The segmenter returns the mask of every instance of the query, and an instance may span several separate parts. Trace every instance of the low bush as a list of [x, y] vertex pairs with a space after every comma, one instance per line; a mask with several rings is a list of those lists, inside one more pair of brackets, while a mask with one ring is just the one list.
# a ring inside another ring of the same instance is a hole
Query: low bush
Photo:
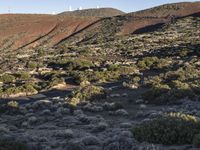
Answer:
[[166, 85], [162, 85], [162, 88], [152, 88], [147, 91], [146, 92], [142, 94], [142, 98], [147, 101], [149, 102], [147, 103], [162, 104], [169, 102], [168, 97], [165, 97], [167, 94], [169, 90], [169, 87]]
[[17, 108], [19, 106], [18, 102], [14, 101], [11, 101], [7, 103], [8, 107], [12, 107]]
[[187, 97], [191, 99], [195, 98], [196, 96], [196, 94], [190, 89], [170, 89], [170, 87], [168, 85], [164, 85], [162, 88], [154, 87], [142, 94], [143, 99], [147, 101], [148, 103], [157, 104], [170, 104], [177, 103], [179, 100], [184, 98]]
[[138, 64], [138, 68], [143, 70], [144, 69], [150, 69], [150, 68], [154, 63], [158, 62], [159, 59], [156, 57], [146, 57], [144, 58], [143, 59], [143, 60], [138, 61], [137, 66]]
[[20, 142], [8, 141], [4, 140], [0, 140], [0, 150], [28, 150], [29, 149], [27, 145]]
[[61, 83], [64, 83], [64, 79], [62, 78], [55, 77], [53, 78], [49, 81], [49, 87], [52, 87], [57, 85]]
[[200, 148], [200, 133], [196, 135], [195, 136], [193, 139], [193, 146], [196, 148]]
[[29, 73], [25, 72], [19, 72], [21, 73], [17, 73], [16, 76], [18, 78], [21, 80], [29, 80], [31, 76], [30, 75]]
[[35, 69], [37, 66], [37, 62], [29, 61], [31, 62], [27, 63], [27, 67], [31, 69]]
[[89, 86], [81, 87], [78, 89], [72, 92], [71, 97], [70, 105], [71, 104], [76, 105], [81, 102], [88, 101], [93, 101], [102, 99], [106, 98], [106, 90], [105, 92], [104, 88], [98, 86], [90, 85]]
[[28, 83], [27, 83], [23, 85], [22, 88], [22, 92], [29, 93], [35, 93], [37, 91], [34, 86], [34, 84]]
[[88, 69], [94, 67], [94, 64], [90, 61], [82, 59], [78, 59], [64, 58], [65, 59], [60, 59], [53, 62], [49, 63], [49, 66], [54, 67], [62, 68], [69, 71], [76, 70], [83, 70]]
[[184, 48], [180, 50], [179, 55], [180, 57], [184, 57], [187, 56], [190, 51], [189, 49], [185, 48]]
[[140, 142], [148, 142], [156, 144], [161, 144], [172, 145], [177, 144], [175, 145], [192, 144], [194, 136], [200, 132], [200, 123], [188, 120], [182, 119], [184, 118], [168, 117], [162, 117], [153, 120], [144, 122], [134, 127], [132, 131], [135, 138]]
[[136, 71], [135, 66], [125, 66], [111, 65], [113, 66], [108, 66], [108, 68], [107, 70], [99, 71], [72, 71], [70, 75], [74, 77], [75, 81], [78, 83], [80, 83], [84, 81], [95, 82], [109, 82], [113, 81], [120, 80], [122, 76], [125, 76], [134, 74]]
[[146, 69], [163, 69], [168, 67], [172, 62], [172, 60], [168, 58], [163, 59], [165, 58], [158, 59], [160, 58], [153, 56], [155, 57], [146, 57], [139, 61], [138, 62], [137, 64], [139, 69], [145, 70]]
[[5, 74], [1, 76], [0, 77], [0, 82], [6, 83], [10, 83], [15, 81], [15, 77], [13, 75]]
[[35, 85], [30, 83], [26, 83], [23, 85], [17, 86], [13, 86], [6, 88], [2, 89], [0, 92], [0, 97], [10, 97], [8, 96], [13, 95], [21, 93], [25, 93], [27, 94], [32, 93], [36, 93], [37, 91], [35, 87], [34, 87]]
[[196, 116], [183, 113], [179, 112], [171, 112], [166, 114], [168, 117], [180, 119], [187, 121], [194, 122], [194, 123], [198, 122], [198, 118]]

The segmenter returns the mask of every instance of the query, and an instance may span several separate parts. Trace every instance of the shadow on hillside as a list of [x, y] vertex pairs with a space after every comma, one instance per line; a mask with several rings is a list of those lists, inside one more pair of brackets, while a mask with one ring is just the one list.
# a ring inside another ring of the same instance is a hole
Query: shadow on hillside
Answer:
[[146, 92], [142, 94], [142, 98], [150, 104], [160, 105], [171, 104], [179, 104], [183, 101], [180, 100], [187, 99], [194, 101], [199, 101], [200, 103], [200, 87], [195, 87], [197, 88], [185, 89], [178, 89], [174, 88], [170, 89], [160, 88], [148, 88], [150, 89]]
[[72, 90], [61, 90], [53, 89], [53, 90], [42, 92], [39, 93], [35, 95], [20, 97], [14, 98], [0, 99], [0, 104], [2, 104], [6, 103], [10, 101], [17, 101], [21, 104], [23, 104], [33, 102], [40, 100], [44, 100], [49, 99], [55, 97], [65, 98], [66, 97], [70, 94]]
[[165, 47], [158, 49], [156, 49], [150, 52], [148, 51], [143, 53], [143, 55], [136, 55], [131, 58], [141, 58], [139, 59], [146, 57], [151, 57], [155, 56], [159, 58], [164, 58], [169, 57], [180, 56], [181, 51], [184, 49], [188, 50], [187, 51], [187, 55], [185, 56], [195, 56], [195, 55], [200, 57], [200, 51], [199, 53], [200, 45], [200, 44], [196, 44], [188, 43], [186, 44], [182, 44], [178, 46], [169, 47]]
[[165, 23], [159, 23], [155, 25], [146, 26], [146, 27], [135, 30], [132, 34], [141, 34], [151, 32], [157, 31], [162, 28]]

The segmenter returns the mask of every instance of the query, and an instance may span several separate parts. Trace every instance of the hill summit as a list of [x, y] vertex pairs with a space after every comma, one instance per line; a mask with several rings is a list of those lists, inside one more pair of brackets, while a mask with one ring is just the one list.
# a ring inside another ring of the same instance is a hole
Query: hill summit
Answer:
[[93, 8], [91, 9], [76, 10], [74, 11], [67, 11], [60, 14], [59, 15], [75, 16], [84, 17], [109, 17], [116, 16], [124, 14], [126, 14], [120, 10], [112, 8]]

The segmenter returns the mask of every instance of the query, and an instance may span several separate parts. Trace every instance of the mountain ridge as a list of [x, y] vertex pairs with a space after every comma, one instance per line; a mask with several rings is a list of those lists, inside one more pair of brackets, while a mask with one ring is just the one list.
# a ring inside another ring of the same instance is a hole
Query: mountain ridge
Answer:
[[64, 16], [62, 15], [72, 16], [87, 17], [109, 17], [116, 16], [124, 14], [126, 14], [120, 10], [113, 8], [93, 8], [91, 9], [85, 9], [81, 10], [69, 11], [63, 12], [57, 15], [59, 15]]
[[[113, 18], [112, 13], [105, 17], [96, 17], [99, 15], [93, 16], [86, 16], [87, 12], [93, 10], [95, 11], [99, 10], [101, 13], [104, 8], [100, 9], [94, 9], [75, 11], [69, 13], [75, 13], [75, 15], [45, 15], [37, 14], [39, 15], [27, 14], [8, 14], [0, 15], [0, 21], [2, 22], [0, 26], [0, 50], [18, 50], [22, 48], [28, 49], [32, 49], [43, 46], [47, 47], [51, 47], [61, 43], [70, 38], [75, 34], [77, 38], [77, 34], [78, 32], [80, 41], [86, 38], [90, 38], [95, 35], [96, 36], [102, 32], [105, 32], [104, 37], [112, 32], [118, 35], [124, 36], [135, 32], [146, 27], [155, 25], [168, 23], [174, 19], [194, 14], [199, 12], [200, 8], [200, 2], [193, 2], [191, 3], [182, 3], [168, 4], [155, 7], [141, 11], [125, 14], [122, 12], [124, 14], [114, 16]], [[93, 35], [89, 36], [88, 33], [84, 34], [83, 33], [85, 29], [93, 31], [95, 27]], [[110, 8], [105, 8], [105, 10], [114, 10], [118, 12], [118, 10]], [[80, 14], [80, 12], [86, 12], [85, 14]], [[113, 30], [107, 32], [106, 29]]]

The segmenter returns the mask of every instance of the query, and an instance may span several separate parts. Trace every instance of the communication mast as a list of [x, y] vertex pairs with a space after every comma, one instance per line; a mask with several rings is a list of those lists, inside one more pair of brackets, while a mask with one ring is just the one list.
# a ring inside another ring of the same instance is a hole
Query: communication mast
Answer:
[[70, 4], [69, 8], [69, 11], [72, 11], [72, 6]]
[[81, 5], [78, 10], [82, 10], [82, 9]]
[[8, 12], [10, 15], [11, 11], [11, 7], [8, 7]]

